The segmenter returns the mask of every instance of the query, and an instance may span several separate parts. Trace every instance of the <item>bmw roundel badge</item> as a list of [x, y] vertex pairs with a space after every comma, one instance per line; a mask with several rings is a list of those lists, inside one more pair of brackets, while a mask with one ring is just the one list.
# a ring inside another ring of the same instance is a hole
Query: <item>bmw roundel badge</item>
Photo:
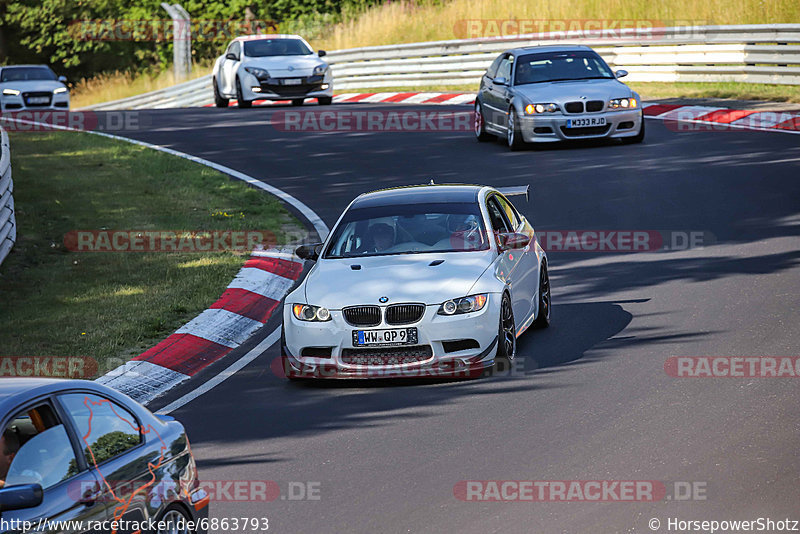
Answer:
[[379, 298], [379, 302], [381, 303], [385, 303], [388, 302], [389, 298], [385, 296], [383, 296]]

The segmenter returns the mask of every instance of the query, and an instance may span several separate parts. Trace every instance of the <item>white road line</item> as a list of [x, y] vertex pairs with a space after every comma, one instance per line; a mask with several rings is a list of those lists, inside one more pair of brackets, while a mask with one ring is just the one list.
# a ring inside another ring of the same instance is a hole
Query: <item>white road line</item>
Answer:
[[178, 409], [211, 390], [235, 374], [249, 364], [266, 350], [280, 339], [281, 328], [279, 327], [252, 349], [224, 370], [202, 385], [159, 410], [157, 414], [167, 414]]

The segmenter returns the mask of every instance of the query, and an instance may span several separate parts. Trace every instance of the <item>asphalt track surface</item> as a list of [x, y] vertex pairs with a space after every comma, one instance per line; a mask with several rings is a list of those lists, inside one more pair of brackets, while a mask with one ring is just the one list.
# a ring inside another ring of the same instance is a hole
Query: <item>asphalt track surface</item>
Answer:
[[[644, 145], [582, 144], [511, 153], [499, 143], [477, 144], [469, 132], [393, 133], [379, 132], [287, 133], [269, 126], [270, 115], [280, 107], [245, 110], [190, 109], [141, 112], [140, 122], [149, 127], [126, 135], [206, 158], [257, 177], [304, 201], [331, 226], [346, 204], [359, 193], [379, 187], [429, 182], [472, 182], [497, 186], [531, 184], [531, 202], [516, 202], [539, 230], [661, 230], [710, 232], [717, 242], [703, 248], [635, 253], [552, 252], [550, 258], [554, 305], [552, 328], [525, 333], [518, 348], [526, 371], [465, 382], [294, 384], [273, 375], [268, 364], [280, 354], [275, 345], [221, 385], [173, 413], [187, 427], [203, 480], [263, 480], [320, 482], [319, 501], [213, 502], [211, 512], [215, 517], [269, 516], [270, 532], [558, 532], [581, 533], [651, 532], [648, 521], [657, 517], [667, 532], [667, 520], [800, 519], [799, 496], [800, 393], [797, 379], [671, 378], [663, 369], [670, 356], [792, 356], [800, 353], [800, 137], [764, 132], [679, 132], [651, 119]], [[461, 480], [659, 480], [671, 494], [674, 480], [706, 484], [706, 500], [608, 503], [476, 503], [457, 500], [452, 489]], [[404, 107], [359, 105], [358, 109], [397, 110]]]

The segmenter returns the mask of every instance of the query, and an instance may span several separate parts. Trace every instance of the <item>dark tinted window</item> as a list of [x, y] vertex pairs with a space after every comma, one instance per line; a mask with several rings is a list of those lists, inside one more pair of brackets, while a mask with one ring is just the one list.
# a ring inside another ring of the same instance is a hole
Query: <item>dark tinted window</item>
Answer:
[[133, 415], [127, 410], [116, 403], [96, 395], [85, 393], [62, 395], [60, 399], [74, 423], [84, 448], [84, 454], [89, 465], [98, 465], [107, 460], [121, 454], [134, 447], [141, 442], [141, 436], [139, 424]]
[[307, 55], [313, 52], [301, 41], [297, 39], [261, 39], [263, 40], [245, 41], [244, 46], [245, 55], [249, 57], [281, 56], [290, 55]]
[[495, 232], [507, 232], [511, 230], [508, 225], [503, 213], [503, 210], [498, 203], [496, 197], [492, 197], [487, 201], [487, 206], [492, 227]]
[[42, 66], [40, 67], [4, 67], [0, 76], [0, 82], [20, 81], [41, 80], [57, 80], [57, 76], [55, 74], [49, 67]]
[[505, 55], [506, 54], [502, 54], [496, 58], [487, 70], [487, 76], [493, 79], [495, 76], [499, 67], [499, 66]]
[[481, 215], [477, 203], [424, 203], [380, 206], [350, 209], [336, 227], [324, 257], [329, 259], [380, 255], [486, 250], [488, 245]]
[[613, 79], [614, 75], [610, 68], [594, 51], [551, 52], [523, 55], [518, 58], [515, 73], [515, 85], [565, 80], [573, 80], [603, 78]]
[[515, 208], [511, 205], [509, 201], [503, 197], [499, 195], [495, 197], [505, 214], [507, 219], [511, 223], [512, 229], [516, 230], [520, 222], [520, 218]]

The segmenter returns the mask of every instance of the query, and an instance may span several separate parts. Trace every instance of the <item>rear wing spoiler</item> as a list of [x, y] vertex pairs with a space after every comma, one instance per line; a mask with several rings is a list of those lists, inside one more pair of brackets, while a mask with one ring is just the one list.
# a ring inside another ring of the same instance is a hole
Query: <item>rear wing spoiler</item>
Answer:
[[524, 186], [520, 186], [500, 187], [496, 188], [499, 192], [505, 196], [520, 196], [524, 195], [526, 201], [529, 201], [529, 192], [530, 188], [529, 184]]

